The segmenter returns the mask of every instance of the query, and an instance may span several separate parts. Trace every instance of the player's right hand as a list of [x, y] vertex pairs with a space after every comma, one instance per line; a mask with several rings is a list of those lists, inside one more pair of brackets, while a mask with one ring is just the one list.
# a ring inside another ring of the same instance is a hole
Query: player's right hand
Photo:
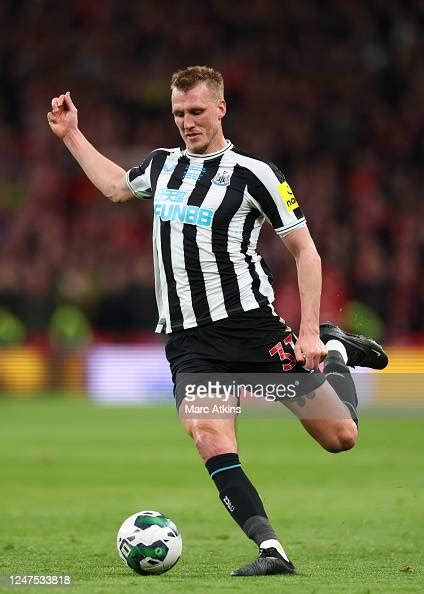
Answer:
[[62, 139], [72, 130], [76, 130], [78, 125], [77, 113], [77, 109], [72, 101], [69, 90], [66, 93], [52, 99], [52, 111], [48, 112], [47, 116], [48, 122], [53, 133]]

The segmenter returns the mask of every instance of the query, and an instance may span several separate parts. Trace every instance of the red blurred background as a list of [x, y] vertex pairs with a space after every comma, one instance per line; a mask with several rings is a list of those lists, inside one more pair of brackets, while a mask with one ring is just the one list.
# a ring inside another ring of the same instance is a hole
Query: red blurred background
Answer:
[[[424, 284], [422, 278], [424, 247], [422, 188], [424, 184], [424, 2], [417, 0], [316, 0], [241, 2], [214, 0], [208, 2], [104, 0], [100, 3], [77, 0], [67, 2], [8, 0], [0, 4], [0, 95], [0, 343], [5, 349], [18, 344], [40, 345], [54, 353], [85, 348], [93, 342], [162, 341], [152, 334], [156, 323], [150, 236], [152, 214], [151, 203], [112, 204], [98, 194], [49, 129], [45, 118], [52, 97], [69, 89], [79, 109], [80, 127], [100, 150], [127, 169], [139, 163], [150, 150], [159, 146], [177, 146], [180, 141], [170, 115], [169, 77], [176, 68], [205, 63], [219, 69], [225, 77], [228, 112], [224, 125], [227, 137], [244, 150], [274, 161], [285, 173], [305, 214], [323, 260], [324, 285], [321, 316], [394, 345], [420, 345], [424, 339]], [[274, 273], [278, 312], [296, 329], [300, 320], [295, 265], [269, 227], [262, 232], [261, 251]]]

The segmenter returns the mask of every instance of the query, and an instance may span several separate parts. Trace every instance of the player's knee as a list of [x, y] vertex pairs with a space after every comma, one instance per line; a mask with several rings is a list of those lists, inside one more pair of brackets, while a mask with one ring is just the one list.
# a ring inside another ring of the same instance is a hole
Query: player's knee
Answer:
[[194, 421], [195, 420], [182, 418], [180, 416], [180, 420], [183, 427], [188, 436], [193, 438]]
[[354, 421], [345, 421], [347, 422], [340, 423], [326, 438], [324, 443], [322, 444], [325, 449], [331, 453], [338, 453], [352, 449], [355, 445], [357, 440], [357, 428]]
[[204, 422], [196, 424], [193, 430], [192, 436], [194, 440], [196, 447], [201, 455], [206, 458], [221, 454], [229, 451], [229, 445], [227, 445], [232, 443], [231, 436], [224, 434], [221, 427], [214, 426], [213, 423]]
[[237, 447], [235, 433], [230, 425], [226, 425], [215, 420], [192, 420], [187, 423], [187, 419], [183, 424], [187, 432], [193, 440], [200, 455], [206, 460], [214, 456], [232, 451], [236, 451]]
[[[216, 448], [220, 448], [220, 434], [214, 426], [206, 422], [207, 423], [198, 423], [193, 427], [192, 432], [192, 437], [196, 446], [199, 451], [205, 451], [206, 449], [211, 452]], [[219, 452], [214, 452], [209, 455], [215, 455]]]

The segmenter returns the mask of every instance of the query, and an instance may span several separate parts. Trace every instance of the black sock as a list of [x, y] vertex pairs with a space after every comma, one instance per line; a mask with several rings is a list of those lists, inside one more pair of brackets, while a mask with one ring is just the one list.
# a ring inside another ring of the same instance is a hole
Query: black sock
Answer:
[[238, 455], [234, 453], [226, 453], [212, 457], [206, 461], [206, 467], [218, 490], [220, 498], [233, 518], [247, 535], [251, 539], [259, 545], [265, 540], [272, 539], [278, 539], [270, 524], [258, 493], [242, 469]]
[[324, 371], [326, 378], [341, 400], [348, 408], [352, 418], [358, 427], [357, 407], [358, 403], [356, 388], [350, 373], [349, 367], [345, 364], [341, 353], [335, 350], [330, 350], [324, 362]]

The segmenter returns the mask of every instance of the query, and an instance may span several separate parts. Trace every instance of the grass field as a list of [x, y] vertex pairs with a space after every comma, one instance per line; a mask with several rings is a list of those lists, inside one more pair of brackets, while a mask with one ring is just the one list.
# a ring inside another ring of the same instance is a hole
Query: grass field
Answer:
[[[0, 400], [0, 453], [1, 475], [0, 574], [70, 574], [74, 580], [71, 588], [47, 588], [52, 592], [98, 593], [165, 592], [290, 592], [325, 593], [424, 592], [424, 419], [362, 419], [359, 446], [350, 452], [333, 456], [321, 450], [295, 421], [278, 419], [241, 419], [239, 432], [243, 465], [261, 493], [270, 516], [288, 553], [298, 568], [298, 575], [257, 578], [230, 578], [228, 572], [256, 557], [256, 547], [244, 536], [225, 511], [210, 480], [189, 439], [183, 434], [172, 407], [144, 408], [100, 408], [85, 402], [58, 401], [21, 402]], [[122, 564], [115, 549], [116, 531], [124, 518], [141, 509], [156, 509], [170, 516], [182, 531], [184, 547], [182, 559], [170, 572], [161, 576], [138, 577]], [[38, 592], [48, 589], [25, 587], [7, 591]]]

